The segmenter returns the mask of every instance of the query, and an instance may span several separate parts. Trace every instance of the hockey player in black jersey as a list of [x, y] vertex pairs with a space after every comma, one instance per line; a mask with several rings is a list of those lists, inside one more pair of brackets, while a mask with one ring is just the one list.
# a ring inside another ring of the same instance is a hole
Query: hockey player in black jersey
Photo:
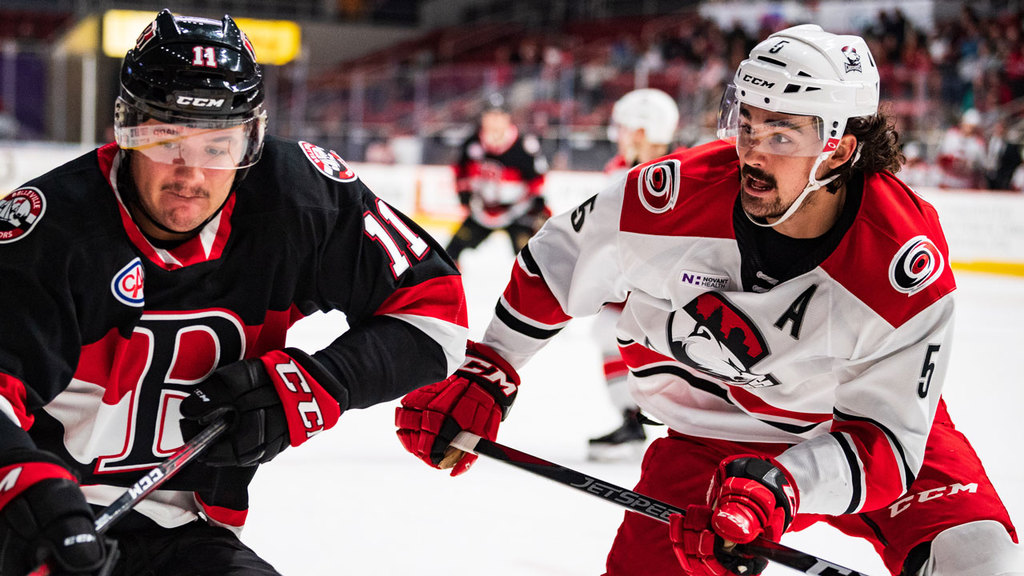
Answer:
[[[0, 197], [0, 453], [0, 575], [22, 575], [44, 560], [56, 574], [95, 574], [108, 567], [106, 548], [93, 528], [94, 515], [211, 421], [226, 415], [231, 427], [202, 456], [156, 490], [107, 532], [121, 551], [115, 574], [277, 574], [276, 570], [237, 539], [248, 509], [247, 487], [261, 463], [331, 427], [347, 409], [369, 407], [448, 376], [464, 359], [467, 320], [461, 278], [442, 248], [413, 222], [374, 195], [336, 153], [313, 144], [267, 137], [262, 74], [249, 41], [228, 15], [219, 21], [178, 16], [164, 10], [144, 29], [124, 59], [115, 109], [115, 140]], [[285, 347], [287, 329], [301, 317], [327, 310], [344, 311], [348, 325], [328, 347], [311, 353]]]
[[509, 236], [514, 254], [518, 253], [551, 213], [542, 194], [548, 163], [535, 136], [521, 133], [513, 121], [504, 97], [496, 93], [487, 98], [478, 130], [463, 143], [458, 162], [453, 166], [460, 203], [468, 210], [467, 216], [446, 246], [446, 250], [456, 262], [465, 249], [474, 249], [495, 230], [504, 230]]

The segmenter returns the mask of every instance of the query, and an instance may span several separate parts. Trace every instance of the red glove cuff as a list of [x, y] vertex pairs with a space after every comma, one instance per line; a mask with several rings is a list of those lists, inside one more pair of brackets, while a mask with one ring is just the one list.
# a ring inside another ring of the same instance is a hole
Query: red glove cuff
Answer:
[[47, 462], [24, 462], [0, 467], [0, 510], [12, 500], [35, 483], [52, 478], [62, 478], [77, 482], [75, 476], [67, 469], [59, 465]]
[[284, 351], [277, 350], [262, 356], [261, 360], [281, 399], [289, 429], [290, 445], [296, 447], [315, 435], [334, 426], [340, 417], [341, 409], [338, 401], [298, 362]]

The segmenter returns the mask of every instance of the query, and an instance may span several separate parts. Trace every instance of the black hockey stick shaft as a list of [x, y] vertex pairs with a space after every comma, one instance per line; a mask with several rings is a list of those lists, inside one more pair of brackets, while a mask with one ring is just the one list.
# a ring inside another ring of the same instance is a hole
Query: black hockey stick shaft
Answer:
[[[95, 530], [102, 535], [111, 524], [122, 517], [136, 506], [147, 496], [172, 477], [201, 453], [221, 434], [229, 427], [225, 419], [218, 419], [212, 423], [180, 447], [175, 453], [134, 483], [120, 496], [104, 509], [95, 522]], [[49, 566], [43, 564], [26, 576], [46, 576], [50, 574]]]
[[[686, 514], [685, 510], [566, 467], [463, 431], [451, 444], [460, 450], [486, 456], [579, 490], [653, 519], [667, 523], [671, 514]], [[738, 545], [733, 549], [742, 554], [762, 557], [805, 574], [825, 576], [868, 576], [862, 573], [827, 561], [817, 557], [759, 537], [750, 543]]]

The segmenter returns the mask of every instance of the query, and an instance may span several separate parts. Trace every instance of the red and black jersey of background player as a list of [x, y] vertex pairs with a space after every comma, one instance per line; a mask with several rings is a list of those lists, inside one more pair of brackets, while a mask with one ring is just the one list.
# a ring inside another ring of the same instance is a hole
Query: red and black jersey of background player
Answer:
[[[262, 155], [216, 217], [193, 239], [169, 249], [154, 246], [139, 232], [116, 191], [121, 155], [112, 143], [33, 180], [15, 192], [18, 205], [1, 228], [11, 233], [0, 237], [0, 451], [34, 444], [59, 456], [80, 476], [82, 485], [128, 486], [182, 443], [178, 409], [181, 400], [217, 367], [285, 347], [287, 327], [316, 311], [341, 310], [348, 321], [326, 340], [345, 333], [314, 355], [346, 388], [349, 398], [341, 400], [341, 409], [368, 406], [396, 398], [417, 387], [443, 379], [462, 361], [467, 325], [461, 278], [442, 248], [421, 228], [370, 192], [337, 154], [308, 143], [268, 138]], [[195, 462], [165, 485], [170, 490], [195, 492], [208, 510], [227, 510], [228, 524], [240, 525], [247, 505], [246, 486], [256, 469], [214, 469]]]
[[481, 201], [485, 212], [492, 214], [501, 213], [516, 205], [522, 204], [541, 194], [548, 165], [536, 137], [529, 135], [521, 135], [516, 127], [512, 127], [503, 143], [494, 147], [485, 146], [478, 132], [463, 144], [458, 162], [454, 166], [457, 191], [462, 195], [469, 194]]

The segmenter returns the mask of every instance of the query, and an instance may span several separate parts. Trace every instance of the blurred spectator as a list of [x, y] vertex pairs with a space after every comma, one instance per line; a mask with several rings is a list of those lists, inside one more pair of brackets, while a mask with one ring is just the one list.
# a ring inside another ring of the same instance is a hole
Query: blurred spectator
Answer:
[[951, 127], [944, 134], [939, 150], [938, 163], [942, 171], [941, 187], [951, 189], [976, 189], [984, 187], [983, 176], [986, 152], [986, 143], [981, 131], [981, 113], [972, 108], [963, 112], [959, 124]]
[[903, 150], [906, 160], [898, 175], [903, 182], [916, 189], [932, 187], [938, 187], [942, 177], [942, 172], [938, 167], [928, 161], [924, 146], [920, 142], [912, 141], [905, 144]]
[[1022, 161], [1021, 156], [1022, 151], [1018, 135], [1014, 138], [1009, 137], [1005, 120], [998, 120], [993, 124], [987, 143], [985, 163], [985, 175], [987, 187], [994, 190], [1007, 190], [1011, 188], [1011, 180], [1015, 171]]

